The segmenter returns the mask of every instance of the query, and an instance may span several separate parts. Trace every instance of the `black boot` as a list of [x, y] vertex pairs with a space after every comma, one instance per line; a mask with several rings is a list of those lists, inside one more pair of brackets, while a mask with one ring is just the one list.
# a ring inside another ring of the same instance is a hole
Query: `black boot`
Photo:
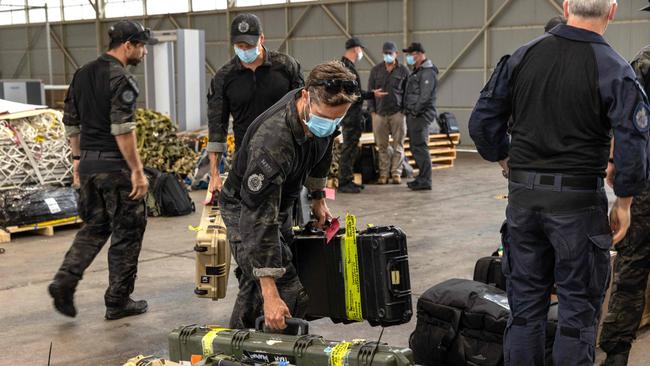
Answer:
[[130, 298], [126, 302], [123, 306], [115, 307], [107, 307], [105, 315], [106, 320], [115, 320], [130, 316], [137, 315], [145, 313], [148, 309], [148, 303], [144, 300], [135, 301]]
[[601, 366], [627, 366], [628, 362], [629, 352], [622, 352], [624, 353], [619, 353], [607, 354], [607, 358], [601, 364]]
[[48, 289], [51, 296], [54, 300], [54, 307], [63, 315], [71, 317], [75, 317], [77, 313], [76, 309], [73, 302], [74, 290], [61, 286], [55, 282], [51, 283], [48, 288]]
[[53, 282], [48, 287], [48, 291], [50, 295], [54, 300], [54, 305], [55, 309], [65, 316], [74, 317], [77, 315], [77, 311], [74, 305], [74, 299], [73, 301], [77, 281], [65, 278], [62, 276], [57, 274]]
[[361, 193], [361, 189], [353, 183], [351, 182], [349, 183], [348, 183], [339, 187], [338, 190], [339, 193]]

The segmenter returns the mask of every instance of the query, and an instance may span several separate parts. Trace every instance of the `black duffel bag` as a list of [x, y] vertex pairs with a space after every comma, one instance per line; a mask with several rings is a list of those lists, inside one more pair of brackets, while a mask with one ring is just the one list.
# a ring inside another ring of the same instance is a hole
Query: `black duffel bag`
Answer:
[[462, 279], [450, 279], [429, 289], [419, 298], [417, 306], [417, 323], [415, 331], [410, 336], [410, 348], [414, 351], [415, 362], [426, 366], [455, 365], [468, 365], [497, 366], [503, 363], [502, 343], [509, 313], [505, 291], [483, 283]]

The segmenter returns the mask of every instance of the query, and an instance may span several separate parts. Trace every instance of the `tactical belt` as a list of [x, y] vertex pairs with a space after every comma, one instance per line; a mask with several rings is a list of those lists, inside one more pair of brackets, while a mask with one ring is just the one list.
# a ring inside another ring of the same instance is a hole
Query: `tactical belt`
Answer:
[[83, 150], [80, 155], [82, 160], [125, 160], [120, 152], [113, 152], [95, 151]]
[[602, 177], [586, 176], [570, 176], [559, 174], [553, 174], [541, 173], [518, 170], [511, 170], [509, 173], [509, 178], [511, 182], [522, 184], [526, 185], [528, 189], [535, 189], [555, 191], [559, 192], [568, 191], [599, 192], [604, 188]]

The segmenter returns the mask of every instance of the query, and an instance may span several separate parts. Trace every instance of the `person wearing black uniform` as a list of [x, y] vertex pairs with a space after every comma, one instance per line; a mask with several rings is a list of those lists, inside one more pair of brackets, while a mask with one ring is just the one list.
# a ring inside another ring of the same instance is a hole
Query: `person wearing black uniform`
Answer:
[[230, 118], [232, 114], [236, 152], [240, 147], [247, 129], [254, 119], [284, 96], [287, 92], [303, 86], [304, 82], [299, 63], [289, 55], [269, 50], [264, 46], [264, 35], [259, 18], [253, 14], [245, 13], [234, 17], [231, 26], [231, 40], [236, 55], [218, 71], [211, 82], [208, 94], [208, 119], [209, 135], [207, 149], [210, 161], [210, 181], [209, 188], [210, 192], [219, 191], [222, 185], [221, 177], [218, 173], [218, 164], [227, 147], [226, 142]]
[[[370, 91], [361, 91], [359, 99], [351, 106], [341, 124], [343, 141], [339, 161], [339, 183], [338, 192], [345, 193], [360, 193], [363, 186], [353, 183], [353, 168], [359, 154], [359, 140], [364, 128], [364, 119], [362, 113], [363, 102], [365, 99], [378, 98], [389, 95], [380, 89]], [[360, 77], [355, 67], [355, 63], [363, 59], [363, 50], [364, 46], [358, 38], [352, 37], [346, 41], [345, 45], [346, 51], [341, 61], [356, 78], [356, 82], [361, 85]]]
[[230, 322], [230, 328], [237, 329], [254, 327], [256, 318], [263, 313], [267, 326], [273, 329], [285, 329], [285, 317], [303, 317], [308, 298], [291, 261], [292, 256], [288, 245], [292, 239], [292, 208], [304, 185], [311, 191], [312, 209], [320, 227], [331, 217], [324, 199], [324, 189], [331, 162], [334, 133], [351, 104], [357, 100], [358, 87], [355, 76], [338, 60], [313, 67], [305, 87], [290, 92], [256, 119], [249, 128], [238, 151], [233, 158], [232, 168], [219, 197], [219, 204], [233, 255], [239, 267], [239, 290]]
[[147, 53], [145, 45], [157, 42], [150, 35], [150, 31], [134, 21], [120, 21], [109, 28], [110, 50], [76, 71], [66, 95], [63, 120], [70, 143], [74, 161], [74, 182], [79, 185], [78, 211], [84, 225], [77, 234], [62, 264], [49, 288], [56, 309], [65, 316], [75, 317], [77, 312], [73, 302], [74, 292], [85, 271], [110, 237], [112, 241], [108, 252], [109, 284], [105, 294], [106, 319], [117, 319], [146, 312], [148, 302], [131, 300], [130, 295], [134, 289], [139, 254], [146, 225], [146, 206], [143, 199], [149, 188], [137, 150], [134, 113], [139, 90], [136, 80], [125, 68], [129, 65], [135, 66], [140, 63]]
[[[648, 101], [629, 64], [609, 46], [602, 36], [616, 12], [616, 2], [611, 0], [570, 0], [564, 2], [564, 13], [568, 20], [567, 25], [558, 25], [549, 32], [521, 47], [513, 55], [502, 58], [484, 89], [470, 117], [469, 130], [480, 154], [488, 161], [499, 162], [509, 177], [509, 187], [503, 268], [507, 281], [507, 292], [511, 313], [504, 337], [504, 365], [545, 365], [545, 333], [551, 290], [556, 284], [559, 303], [559, 318], [553, 351], [554, 365], [593, 365], [598, 320], [610, 276], [610, 247], [624, 237], [630, 224], [630, 207], [633, 196], [642, 193], [647, 183]], [[617, 197], [608, 219], [608, 204], [603, 181], [607, 167], [612, 142], [615, 167], [614, 192]]]

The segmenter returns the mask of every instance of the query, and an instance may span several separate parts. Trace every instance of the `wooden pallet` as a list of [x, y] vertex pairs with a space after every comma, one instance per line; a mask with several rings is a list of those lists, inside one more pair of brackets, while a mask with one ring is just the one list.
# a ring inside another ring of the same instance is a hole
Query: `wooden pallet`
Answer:
[[78, 216], [50, 221], [34, 224], [18, 226], [12, 226], [0, 229], [0, 243], [11, 242], [11, 234], [32, 231], [39, 235], [48, 236], [54, 236], [54, 228], [57, 227], [72, 225], [82, 223], [82, 221]]

